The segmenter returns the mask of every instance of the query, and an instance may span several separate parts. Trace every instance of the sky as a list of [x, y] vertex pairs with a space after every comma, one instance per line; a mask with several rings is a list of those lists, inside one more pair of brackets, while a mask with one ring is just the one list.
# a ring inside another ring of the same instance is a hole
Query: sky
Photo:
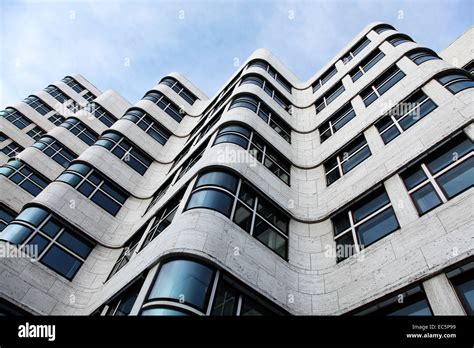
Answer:
[[409, 35], [420, 44], [439, 52], [473, 25], [474, 0], [305, 0], [298, 1], [268, 0], [215, 0], [161, 1], [157, 0], [47, 1], [36, 0], [24, 1], [0, 0], [0, 110], [20, 100], [69, 74], [80, 73], [100, 90], [114, 90], [134, 104], [165, 75], [171, 72], [179, 72], [185, 76], [206, 95], [212, 97], [255, 49], [263, 47], [268, 49], [279, 59], [301, 80], [307, 80], [319, 70], [368, 24], [377, 21], [389, 23], [398, 30]]

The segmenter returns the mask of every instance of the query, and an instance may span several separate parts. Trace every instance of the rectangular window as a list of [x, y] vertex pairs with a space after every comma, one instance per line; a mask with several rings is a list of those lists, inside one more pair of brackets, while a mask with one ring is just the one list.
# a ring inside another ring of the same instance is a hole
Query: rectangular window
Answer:
[[154, 194], [152, 199], [149, 204], [145, 212], [142, 216], [144, 216], [165, 194], [172, 185], [171, 185], [173, 181], [174, 175], [173, 175], [167, 179], [159, 188]]
[[16, 157], [20, 152], [24, 150], [24, 148], [14, 141], [11, 141], [10, 143], [3, 147], [0, 151], [9, 157]]
[[129, 196], [127, 192], [123, 190], [111, 181], [106, 178], [90, 166], [82, 163], [73, 163], [55, 180], [67, 183], [110, 214], [115, 216]]
[[98, 135], [94, 132], [86, 127], [82, 122], [75, 118], [69, 118], [63, 122], [60, 126], [65, 128], [75, 135], [89, 146], [93, 144], [97, 141]]
[[162, 207], [158, 211], [143, 227], [143, 232], [145, 232], [146, 227], [151, 223], [140, 250], [144, 248], [162, 232], [171, 224], [175, 216], [180, 203], [184, 195], [186, 187], [184, 187], [175, 195]]
[[467, 315], [472, 317], [474, 314], [474, 262], [470, 262], [446, 274], [448, 278], [456, 292], [464, 308]]
[[82, 97], [88, 102], [92, 102], [95, 98], [96, 100], [96, 96], [90, 92], [89, 91], [82, 95]]
[[71, 280], [85, 261], [95, 244], [80, 234], [69, 228], [63, 220], [57, 216], [39, 207], [28, 207], [19, 214], [2, 233], [2, 239], [19, 246], [21, 250], [28, 246], [33, 246], [37, 247], [38, 254], [34, 258], [41, 263], [67, 279]]
[[97, 103], [89, 103], [84, 109], [108, 127], [112, 126], [116, 120], [115, 116], [114, 116]]
[[402, 79], [406, 75], [395, 65], [393, 65], [383, 73], [376, 79], [366, 88], [360, 93], [361, 98], [362, 98], [365, 105], [367, 107]]
[[368, 305], [364, 309], [351, 313], [356, 316], [363, 316], [367, 315], [376, 316], [432, 316], [433, 314], [425, 294], [421, 286], [417, 285], [401, 292], [389, 295], [388, 297], [381, 301], [377, 301], [377, 303]]
[[44, 90], [54, 98], [61, 103], [63, 103], [71, 99], [70, 97], [69, 97], [63, 92], [58, 88], [55, 86], [51, 85], [47, 87]]
[[58, 126], [62, 124], [65, 120], [66, 119], [62, 116], [58, 114], [53, 114], [52, 116], [48, 117], [48, 120], [54, 124], [54, 125]]
[[320, 113], [323, 109], [333, 101], [340, 95], [345, 91], [345, 89], [341, 81], [340, 83], [335, 84], [330, 90], [325, 93], [325, 95], [320, 98], [315, 102], [316, 112], [316, 113]]
[[29, 96], [22, 101], [32, 108], [43, 116], [54, 110], [50, 107], [39, 98], [35, 96]]
[[359, 65], [352, 70], [349, 74], [351, 77], [353, 82], [357, 81], [358, 79], [366, 73], [378, 62], [385, 56], [385, 54], [377, 48], [365, 58], [361, 61]]
[[13, 182], [32, 195], [37, 196], [51, 181], [32, 169], [27, 165], [23, 162], [18, 160], [11, 160], [0, 168], [0, 175], [3, 175], [10, 179]]
[[375, 126], [379, 132], [385, 144], [387, 144], [428, 114], [435, 109], [437, 106], [429, 97], [424, 94], [422, 90], [419, 90], [393, 108], [384, 116], [380, 120], [375, 123]]
[[[176, 180], [178, 180], [186, 174], [194, 165], [197, 162], [201, 159], [204, 152], [210, 140], [210, 138], [197, 149], [193, 151], [195, 152], [183, 162], [179, 171], [178, 172]], [[180, 156], [174, 161], [172, 169], [173, 168], [184, 156]]]
[[4, 229], [13, 219], [17, 214], [10, 209], [5, 206], [1, 204], [0, 205], [0, 232], [4, 230]]
[[258, 86], [265, 91], [265, 93], [278, 103], [281, 107], [287, 111], [291, 110], [290, 109], [290, 102], [280, 93], [267, 81], [263, 78], [257, 75], [246, 75], [241, 81], [240, 85], [247, 84], [253, 84]]
[[369, 45], [371, 41], [366, 37], [363, 37], [359, 42], [355, 44], [352, 48], [342, 59], [343, 63], [346, 64], [350, 61], [368, 45]]
[[424, 214], [468, 189], [474, 185], [474, 144], [462, 133], [461, 133], [442, 146], [430, 153], [427, 157], [412, 165], [400, 174], [411, 197], [420, 215]]
[[109, 131], [104, 133], [94, 145], [102, 146], [107, 149], [141, 175], [143, 175], [152, 163], [152, 159], [145, 153], [121, 134]]
[[160, 83], [160, 84], [164, 84], [171, 88], [172, 89], [185, 100], [188, 104], [193, 105], [194, 103], [198, 98], [190, 91], [186, 88], [179, 82], [175, 79], [170, 77], [165, 77]]
[[[119, 294], [114, 296], [114, 298], [105, 305], [107, 308], [105, 315], [108, 316], [128, 316], [130, 313], [141, 289], [143, 285], [145, 278], [144, 274], [141, 274], [137, 279], [133, 281], [131, 285], [127, 285], [126, 289], [121, 290]], [[98, 314], [102, 313], [103, 307], [102, 309]]]
[[312, 86], [313, 92], [314, 93], [318, 90], [327, 82], [337, 73], [337, 68], [334, 66], [333, 66], [323, 74], [321, 76]]
[[107, 279], [108, 280], [122, 268], [127, 264], [137, 251], [137, 247], [140, 241], [144, 231], [141, 229], [131, 237], [125, 244], [119, 257], [115, 263]]
[[45, 134], [45, 131], [43, 130], [37, 126], [35, 126], [35, 127], [28, 131], [27, 134], [29, 136], [36, 141], [43, 135]]
[[345, 210], [331, 218], [334, 229], [334, 236], [336, 245], [337, 263], [359, 252], [366, 247], [398, 229], [399, 225], [390, 201], [383, 186], [382, 186]]
[[350, 102], [349, 102], [331, 116], [328, 121], [324, 122], [319, 128], [321, 143], [328, 139], [330, 137], [356, 116], [355, 112]]
[[44, 136], [35, 143], [32, 146], [40, 150], [46, 155], [65, 168], [69, 165], [71, 161], [78, 157], [78, 156], [69, 150], [55, 139], [49, 136]]
[[178, 107], [177, 105], [172, 102], [165, 96], [161, 93], [156, 91], [151, 91], [146, 94], [141, 100], [148, 100], [152, 102], [162, 109], [166, 113], [177, 122], [180, 123], [183, 118], [186, 115], [183, 110]]
[[366, 159], [372, 155], [369, 147], [363, 134], [361, 134], [342, 149], [328, 159], [324, 164], [326, 175], [327, 186], [328, 186], [350, 171]]
[[136, 109], [132, 109], [127, 112], [122, 118], [129, 120], [134, 123], [149, 135], [156, 141], [163, 145], [165, 144], [171, 135], [171, 133], [158, 122], [149, 115], [143, 111]]
[[12, 108], [6, 108], [5, 110], [1, 111], [0, 112], [0, 117], [2, 117], [20, 129], [23, 129], [31, 124], [32, 124], [32, 122], [22, 114], [18, 111]]

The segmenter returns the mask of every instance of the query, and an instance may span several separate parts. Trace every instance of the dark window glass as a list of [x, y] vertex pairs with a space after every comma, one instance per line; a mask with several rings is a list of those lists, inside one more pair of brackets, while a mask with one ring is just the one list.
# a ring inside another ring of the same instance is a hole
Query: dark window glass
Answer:
[[474, 263], [472, 262], [452, 271], [447, 274], [447, 275], [457, 294], [465, 310], [467, 315], [471, 316], [474, 315]]
[[132, 122], [136, 123], [138, 127], [139, 127], [149, 135], [156, 141], [163, 145], [167, 142], [171, 134], [167, 129], [162, 126], [159, 122], [155, 120], [149, 115], [143, 111], [136, 109], [131, 109], [121, 118], [129, 120]]
[[211, 281], [213, 277], [214, 271], [205, 265], [189, 260], [177, 260], [170, 261], [162, 265], [155, 281], [148, 296], [148, 299], [170, 299], [192, 305], [204, 311], [207, 304], [209, 291], [212, 285]]
[[39, 174], [24, 163], [18, 160], [11, 160], [0, 168], [0, 175], [3, 175], [7, 177], [16, 184], [34, 196], [38, 195], [50, 182], [50, 181]]
[[17, 128], [22, 129], [26, 127], [32, 123], [31, 121], [18, 111], [12, 108], [6, 108], [5, 110], [1, 111], [0, 112], [0, 117], [2, 117], [17, 127]]
[[453, 73], [455, 72], [443, 75], [437, 79], [439, 82], [454, 94], [469, 88], [474, 88], [474, 80], [472, 76], [464, 73], [465, 72]]

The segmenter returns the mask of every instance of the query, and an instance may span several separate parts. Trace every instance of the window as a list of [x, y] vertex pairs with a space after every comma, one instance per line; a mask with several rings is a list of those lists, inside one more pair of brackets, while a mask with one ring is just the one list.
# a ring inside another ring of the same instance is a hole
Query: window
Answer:
[[35, 96], [30, 96], [26, 98], [22, 101], [25, 103], [35, 110], [43, 116], [47, 114], [53, 110], [53, 109], [46, 104], [39, 98]]
[[474, 60], [473, 60], [467, 64], [462, 68], [467, 71], [472, 75], [474, 75]]
[[32, 146], [40, 150], [46, 155], [62, 166], [66, 168], [70, 163], [73, 160], [78, 156], [73, 153], [55, 139], [50, 136], [44, 136], [35, 143]]
[[[222, 111], [220, 112], [215, 114], [211, 117], [209, 119], [207, 118], [203, 118], [190, 133], [187, 141], [186, 144], [190, 143], [191, 139], [193, 144], [197, 144], [209, 131], [220, 119], [222, 115]], [[199, 134], [195, 137], [193, 139], [193, 137], [199, 130]]]
[[328, 139], [330, 137], [356, 116], [355, 112], [352, 107], [351, 103], [349, 102], [331, 116], [328, 121], [324, 122], [318, 129], [320, 135], [321, 143]]
[[4, 146], [0, 151], [9, 157], [16, 157], [20, 152], [24, 150], [24, 148], [14, 141], [11, 141], [8, 145]]
[[462, 72], [452, 72], [441, 76], [437, 78], [438, 82], [440, 83], [450, 91], [455, 94], [466, 89], [474, 87], [474, 79], [469, 75]]
[[416, 286], [395, 294], [392, 294], [387, 298], [375, 304], [371, 304], [353, 314], [357, 316], [371, 315], [374, 316], [432, 316], [433, 314], [428, 302], [425, 294], [421, 286]]
[[145, 237], [142, 245], [141, 250], [145, 247], [168, 227], [172, 222], [175, 216], [180, 203], [185, 193], [186, 187], [184, 187], [176, 194], [162, 207], [158, 211], [143, 227], [143, 233], [151, 221], [150, 227]]
[[366, 88], [362, 91], [360, 95], [366, 107], [367, 107], [371, 104], [382, 95], [403, 78], [406, 75], [395, 65], [393, 65], [382, 74], [375, 80]]
[[90, 166], [83, 163], [73, 163], [55, 180], [67, 183], [109, 213], [114, 216], [116, 215], [126, 200], [129, 196], [129, 194], [107, 179]]
[[342, 149], [328, 159], [324, 164], [326, 175], [326, 180], [328, 186], [353, 169], [371, 155], [370, 149], [363, 134], [361, 134]]
[[290, 179], [291, 163], [273, 148], [262, 138], [255, 132], [247, 127], [235, 124], [223, 126], [218, 133], [214, 143], [214, 145], [222, 143], [233, 143], [248, 151], [260, 162], [279, 178], [288, 185], [290, 184]]
[[260, 76], [254, 75], [246, 75], [241, 81], [240, 85], [249, 84], [257, 85], [262, 89], [285, 110], [289, 112], [290, 106], [290, 102], [277, 91], [273, 86]]
[[413, 41], [409, 36], [405, 35], [398, 34], [393, 36], [392, 36], [388, 41], [395, 47], [403, 43], [408, 42], [413, 42]]
[[62, 116], [58, 114], [54, 114], [47, 119], [55, 125], [58, 126], [62, 124], [65, 120], [66, 119]]
[[375, 126], [379, 132], [385, 144], [388, 143], [398, 136], [432, 111], [438, 106], [428, 97], [424, 94], [422, 90], [419, 90], [393, 108], [384, 116], [380, 120], [375, 123]]
[[251, 110], [254, 112], [282, 137], [288, 142], [291, 143], [291, 127], [285, 122], [274, 112], [265, 104], [257, 98], [249, 95], [240, 95], [233, 100], [229, 108], [232, 109], [238, 107], [243, 107]]
[[365, 58], [361, 61], [359, 65], [352, 70], [349, 74], [351, 77], [353, 82], [357, 81], [358, 79], [366, 73], [378, 62], [386, 55], [378, 48], [373, 51]]
[[160, 83], [166, 85], [172, 89], [185, 100], [185, 101], [191, 105], [195, 104], [194, 103], [198, 98], [191, 92], [175, 79], [171, 77], [167, 77], [163, 79], [162, 79]]
[[[194, 165], [197, 162], [201, 159], [204, 152], [209, 142], [209, 140], [206, 141], [206, 142], [202, 144], [199, 148], [195, 150], [193, 154], [186, 159], [181, 165], [181, 167], [179, 171], [178, 172], [176, 181], [177, 180], [178, 180], [186, 174]], [[178, 156], [175, 160], [173, 164], [173, 166], [179, 162], [184, 156], [185, 155], [181, 156]]]
[[412, 61], [418, 65], [419, 65], [429, 60], [440, 59], [436, 54], [431, 51], [427, 50], [417, 50], [408, 54], [407, 55]]
[[19, 160], [11, 160], [0, 168], [0, 175], [3, 175], [32, 195], [36, 196], [51, 182], [47, 179], [32, 169], [27, 165], [23, 162]]
[[122, 118], [129, 120], [134, 123], [149, 135], [156, 141], [163, 145], [167, 142], [171, 134], [172, 133], [162, 126], [159, 122], [155, 120], [148, 114], [141, 110], [135, 109], [130, 109]]
[[143, 175], [152, 163], [152, 159], [138, 147], [130, 142], [126, 137], [118, 133], [111, 131], [106, 131], [94, 145], [102, 146], [107, 149], [141, 175]]
[[382, 186], [345, 210], [331, 218], [333, 225], [336, 245], [337, 263], [359, 252], [366, 247], [398, 229], [399, 225], [390, 201], [383, 186]]
[[471, 262], [446, 274], [456, 292], [464, 308], [467, 315], [472, 316], [474, 315], [474, 262]]
[[40, 207], [35, 206], [24, 209], [3, 231], [0, 235], [0, 239], [19, 246], [23, 250], [26, 246], [37, 247], [37, 254], [33, 258], [69, 280], [71, 280], [85, 261], [90, 252], [94, 246], [92, 242], [70, 228], [66, 224], [61, 218]]
[[325, 93], [325, 95], [320, 98], [315, 102], [316, 112], [316, 113], [320, 113], [323, 109], [333, 101], [340, 95], [345, 91], [345, 89], [342, 83], [343, 82], [339, 82], [333, 86], [329, 91]]
[[0, 142], [2, 142], [9, 139], [6, 135], [0, 132]]
[[51, 85], [47, 87], [44, 90], [54, 98], [61, 103], [63, 103], [71, 99], [70, 97], [69, 97], [63, 92], [58, 88], [55, 86]]
[[36, 141], [43, 135], [45, 134], [44, 130], [43, 130], [37, 126], [36, 126], [27, 132], [27, 133], [30, 137]]
[[159, 188], [154, 194], [145, 212], [142, 216], [143, 216], [159, 201], [161, 197], [163, 197], [168, 190], [172, 185], [171, 185], [173, 181], [174, 175], [173, 175], [167, 179]]
[[320, 78], [312, 85], [313, 90], [313, 94], [314, 93], [321, 88], [324, 84], [330, 80], [332, 76], [334, 76], [337, 72], [337, 68], [334, 66], [329, 69], [329, 70], [322, 74]]
[[163, 261], [153, 282], [141, 310], [141, 315], [179, 316], [198, 315], [223, 316], [242, 316], [283, 315], [283, 311], [258, 294], [252, 291], [239, 281], [225, 272], [203, 262], [190, 259], [174, 259]]
[[62, 81], [68, 85], [71, 88], [78, 93], [79, 93], [85, 90], [85, 87], [83, 86], [74, 79], [74, 78], [68, 76], [62, 79]]
[[155, 91], [150, 91], [141, 99], [148, 100], [154, 103], [178, 123], [182, 120], [185, 114], [184, 111], [162, 94], [162, 93]]
[[143, 235], [143, 231], [140, 230], [132, 236], [125, 244], [119, 257], [115, 263], [107, 279], [108, 280], [115, 274], [128, 263], [133, 256]]
[[96, 96], [90, 92], [89, 91], [82, 95], [82, 97], [88, 102], [92, 102], [95, 98], [96, 100]]
[[5, 110], [1, 111], [0, 112], [0, 117], [2, 117], [20, 129], [23, 129], [32, 123], [31, 121], [18, 111], [12, 108], [6, 108]]
[[82, 122], [75, 118], [69, 118], [63, 122], [60, 126], [65, 128], [75, 135], [89, 146], [94, 144], [98, 137], [97, 133], [94, 132], [85, 126]]
[[373, 28], [373, 29], [376, 33], [380, 34], [386, 31], [391, 30], [395, 30], [395, 28], [390, 25], [384, 24], [380, 24]]
[[434, 151], [418, 162], [412, 165], [406, 170], [400, 174], [411, 197], [420, 215], [422, 215], [461, 193], [473, 186], [474, 182], [474, 144], [462, 133], [460, 133], [445, 144]]
[[346, 64], [350, 61], [368, 45], [369, 45], [371, 41], [366, 37], [363, 37], [359, 42], [355, 44], [352, 48], [342, 59], [343, 63]]
[[268, 74], [274, 78], [285, 90], [291, 94], [292, 92], [292, 85], [284, 78], [270, 65], [264, 61], [262, 60], [255, 60], [249, 63], [247, 68], [253, 67], [257, 67], [262, 69], [268, 72]]
[[221, 213], [235, 222], [239, 226], [255, 238], [272, 250], [281, 257], [287, 259], [288, 231], [289, 219], [283, 212], [254, 190], [249, 183], [226, 171], [213, 171], [199, 175], [194, 188], [186, 206], [185, 210], [189, 210], [195, 208], [205, 208], [217, 211]]
[[1, 204], [0, 205], [0, 232], [4, 230], [6, 226], [10, 223], [17, 214], [10, 209], [5, 206]]
[[115, 116], [114, 116], [97, 103], [89, 103], [84, 109], [94, 116], [100, 121], [108, 127], [112, 126], [112, 125], [116, 120]]
[[108, 307], [107, 308], [105, 314], [107, 316], [125, 316], [129, 315], [137, 298], [141, 288], [142, 288], [145, 279], [143, 275], [140, 275], [137, 280], [134, 280], [131, 285], [127, 285], [127, 287], [123, 290], [104, 306]]

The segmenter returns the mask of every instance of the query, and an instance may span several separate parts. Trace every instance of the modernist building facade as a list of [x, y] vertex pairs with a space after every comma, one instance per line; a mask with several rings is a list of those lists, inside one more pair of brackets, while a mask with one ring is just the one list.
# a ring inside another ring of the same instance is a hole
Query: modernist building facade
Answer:
[[405, 315], [469, 315], [473, 314], [474, 262], [473, 184], [474, 92], [472, 44], [474, 37], [472, 29], [440, 54], [423, 47], [385, 23], [371, 23], [310, 80], [302, 83], [266, 49], [254, 52], [214, 98], [208, 98], [179, 73], [166, 76], [133, 106], [113, 91], [101, 92], [80, 75], [68, 76], [2, 111], [0, 116], [0, 249], [0, 312], [7, 314], [62, 315]]

